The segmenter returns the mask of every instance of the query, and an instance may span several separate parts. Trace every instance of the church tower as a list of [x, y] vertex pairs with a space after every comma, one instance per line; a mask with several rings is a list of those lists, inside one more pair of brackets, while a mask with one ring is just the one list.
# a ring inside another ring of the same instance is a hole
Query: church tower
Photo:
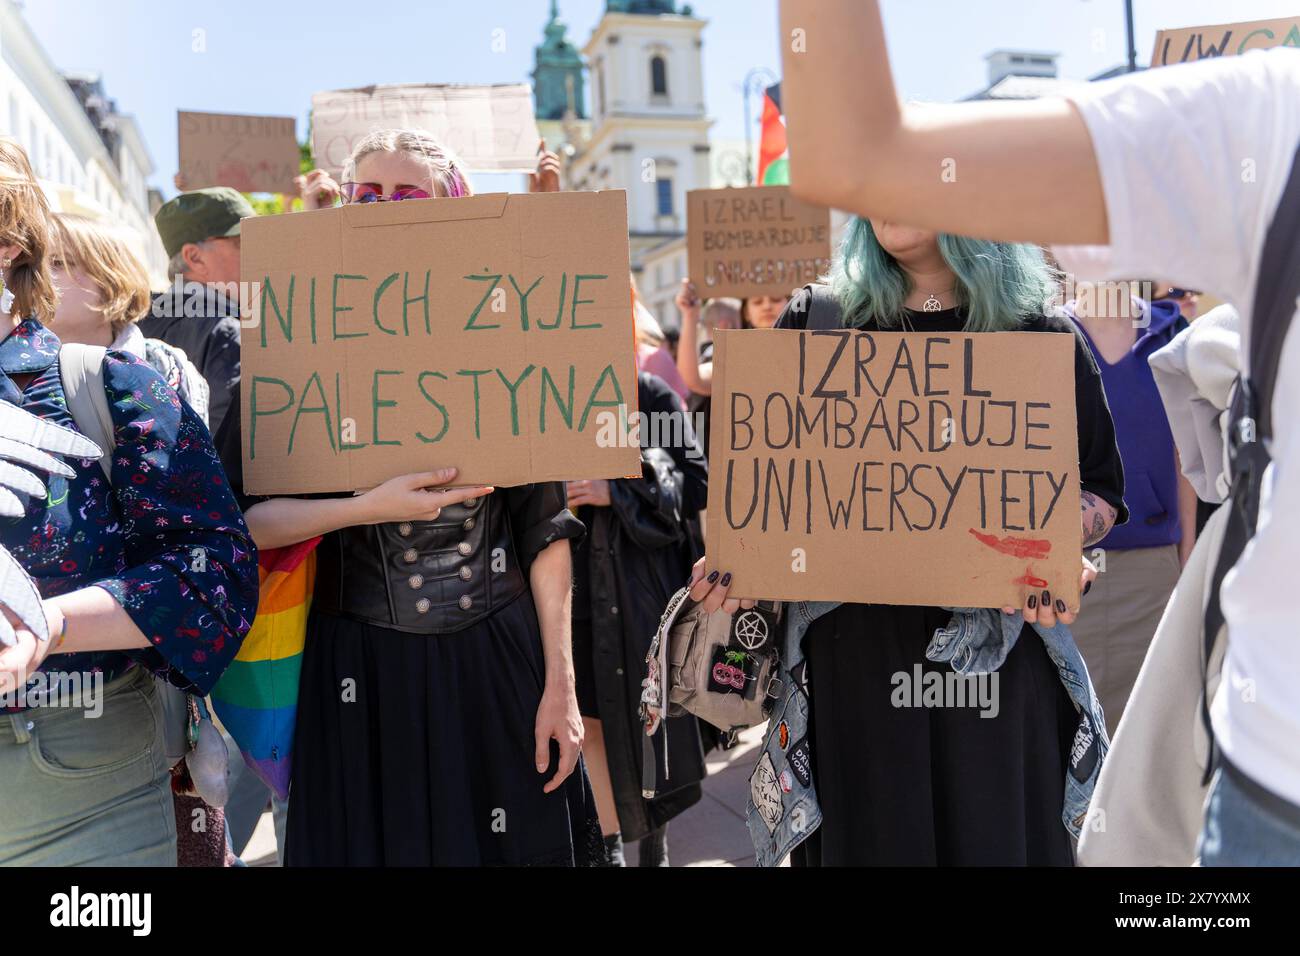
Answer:
[[584, 65], [579, 51], [566, 37], [566, 26], [559, 21], [558, 0], [551, 0], [550, 18], [544, 29], [545, 39], [535, 52], [535, 68], [532, 75], [534, 83], [535, 113], [538, 120], [563, 120], [569, 114], [578, 119], [586, 118], [584, 86]]
[[592, 94], [592, 128], [590, 137], [571, 157], [568, 170], [569, 189], [627, 189], [632, 262], [638, 271], [652, 252], [685, 236], [687, 190], [710, 187], [709, 130], [711, 123], [705, 112], [702, 33], [707, 22], [694, 16], [690, 6], [679, 7], [676, 0], [607, 0], [606, 11], [583, 50], [589, 70]]

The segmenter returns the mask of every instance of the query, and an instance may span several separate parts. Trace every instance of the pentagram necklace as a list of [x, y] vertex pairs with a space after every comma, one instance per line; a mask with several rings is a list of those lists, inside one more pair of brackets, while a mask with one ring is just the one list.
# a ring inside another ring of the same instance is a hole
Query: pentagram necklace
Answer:
[[931, 293], [922, 306], [922, 311], [927, 313], [942, 311], [942, 303], [938, 296], [941, 295], [947, 295], [954, 291], [955, 286], [938, 294]]

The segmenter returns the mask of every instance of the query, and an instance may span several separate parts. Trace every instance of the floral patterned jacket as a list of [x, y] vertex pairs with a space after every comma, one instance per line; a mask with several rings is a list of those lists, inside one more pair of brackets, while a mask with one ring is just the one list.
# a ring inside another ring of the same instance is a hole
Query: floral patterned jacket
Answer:
[[[28, 501], [24, 517], [0, 522], [0, 541], [29, 572], [46, 598], [91, 586], [103, 588], [119, 602], [153, 646], [143, 649], [52, 655], [45, 659], [42, 671], [103, 673], [105, 682], [139, 664], [181, 688], [205, 695], [236, 654], [256, 611], [258, 588], [257, 554], [204, 424], [147, 363], [125, 352], [109, 350], [104, 365], [104, 382], [115, 432], [111, 488], [96, 460], [70, 461], [77, 477], [48, 476], [45, 501]], [[45, 419], [76, 429], [65, 403], [58, 362], [60, 340], [38, 321], [29, 317], [0, 337], [0, 397]], [[30, 377], [24, 390], [13, 377]], [[6, 713], [22, 708], [0, 707]]]

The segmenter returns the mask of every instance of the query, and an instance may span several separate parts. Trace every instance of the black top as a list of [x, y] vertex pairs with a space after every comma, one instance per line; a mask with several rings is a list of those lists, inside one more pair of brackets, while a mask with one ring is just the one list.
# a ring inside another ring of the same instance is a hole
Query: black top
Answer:
[[[1112, 505], [1117, 511], [1116, 526], [1125, 523], [1130, 515], [1123, 501], [1124, 475], [1113, 423], [1098, 367], [1090, 349], [1071, 322], [1065, 316], [1028, 316], [1016, 331], [1070, 334], [1075, 338], [1075, 383], [1081, 487]], [[948, 309], [936, 312], [907, 311], [907, 330], [924, 333], [965, 331], [965, 315], [961, 309]], [[807, 312], [786, 308], [776, 327], [802, 330], [806, 326]], [[867, 331], [879, 329], [873, 322], [861, 327]]]
[[154, 295], [149, 314], [138, 323], [145, 337], [155, 338], [182, 350], [203, 376], [209, 387], [208, 421], [212, 435], [216, 434], [232, 404], [232, 389], [239, 383], [241, 371], [239, 304], [229, 302], [216, 291], [197, 286], [179, 295], [172, 289]]

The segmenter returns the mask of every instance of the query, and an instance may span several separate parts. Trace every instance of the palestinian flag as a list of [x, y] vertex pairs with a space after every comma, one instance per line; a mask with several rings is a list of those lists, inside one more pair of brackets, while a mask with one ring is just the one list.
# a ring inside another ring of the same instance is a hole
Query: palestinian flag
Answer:
[[763, 107], [757, 181], [759, 185], [789, 185], [787, 132], [781, 105], [780, 83], [767, 88]]

